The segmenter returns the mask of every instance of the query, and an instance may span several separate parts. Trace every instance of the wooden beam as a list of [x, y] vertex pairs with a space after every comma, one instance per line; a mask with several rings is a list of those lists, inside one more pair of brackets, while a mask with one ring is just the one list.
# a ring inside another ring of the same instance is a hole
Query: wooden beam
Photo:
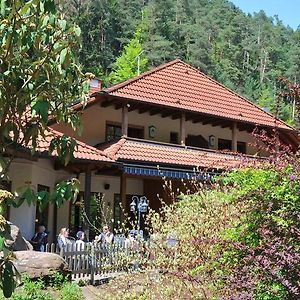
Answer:
[[128, 108], [129, 113], [131, 111], [133, 111], [138, 109], [142, 106], [139, 104], [134, 104], [132, 102]]
[[201, 124], [205, 125], [203, 119], [198, 118], [194, 118], [192, 121], [192, 123], [203, 123]]
[[161, 117], [164, 118], [171, 116], [173, 113], [174, 112], [170, 111], [167, 110], [161, 113]]
[[53, 241], [56, 242], [57, 228], [57, 221], [58, 209], [56, 204], [54, 201], [53, 208], [53, 217], [52, 232]]
[[[249, 126], [240, 124], [238, 124], [237, 127], [239, 131], [245, 131], [249, 132]], [[251, 132], [254, 130], [251, 128], [250, 132]]]
[[142, 114], [148, 111], [149, 111], [149, 107], [147, 106], [141, 106], [143, 107], [139, 108], [139, 114]]
[[121, 198], [122, 214], [122, 218], [121, 218], [124, 223], [125, 220], [125, 215], [127, 206], [126, 203], [126, 177], [124, 173], [122, 173], [120, 177], [120, 194]]
[[213, 122], [210, 124], [214, 127], [219, 126], [221, 126], [223, 123], [219, 121], [220, 122]]
[[186, 121], [189, 121], [194, 119], [194, 116], [192, 114], [188, 114], [187, 116], [186, 114]]
[[152, 116], [160, 113], [161, 111], [160, 107], [159, 109], [156, 109], [150, 110], [149, 114]]
[[181, 114], [179, 113], [175, 113], [177, 114], [172, 114], [172, 118], [173, 120], [181, 118]]
[[101, 105], [100, 103], [101, 107], [105, 107], [104, 108], [112, 105], [113, 103], [114, 102], [110, 100], [106, 100], [102, 102], [101, 101]]
[[235, 121], [232, 125], [232, 145], [231, 149], [232, 148], [231, 150], [234, 152], [237, 152], [237, 129], [238, 131], [237, 127], [237, 123]]
[[224, 128], [228, 127], [231, 128], [231, 123], [225, 122], [223, 123], [222, 123], [221, 127]]
[[115, 168], [109, 167], [105, 167], [107, 168], [102, 168], [98, 170], [97, 170], [95, 174], [98, 175], [104, 175], [115, 176], [119, 176], [120, 174], [120, 170], [119, 170]]
[[[90, 219], [90, 214], [91, 196], [91, 165], [88, 165], [85, 174], [85, 179], [84, 198], [84, 207], [87, 218]], [[89, 228], [87, 220], [86, 223], [86, 228], [87, 238], [89, 242]]]
[[124, 105], [122, 108], [122, 135], [127, 136], [128, 134], [128, 109], [127, 105]]
[[116, 110], [118, 110], [122, 108], [124, 104], [122, 103], [116, 103], [114, 106]]
[[216, 120], [215, 118], [205, 118], [206, 119], [203, 119], [202, 123], [203, 125], [210, 124], [211, 124], [217, 121]]
[[180, 120], [180, 143], [181, 145], [185, 145], [186, 131], [186, 116], [184, 112], [182, 112]]

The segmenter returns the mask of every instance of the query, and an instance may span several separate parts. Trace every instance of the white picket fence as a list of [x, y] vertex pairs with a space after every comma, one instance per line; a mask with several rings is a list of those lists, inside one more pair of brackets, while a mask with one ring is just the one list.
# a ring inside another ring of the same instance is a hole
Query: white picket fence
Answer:
[[147, 257], [147, 253], [142, 243], [135, 242], [135, 244], [127, 245], [123, 242], [118, 242], [111, 245], [105, 245], [89, 243], [81, 244], [68, 244], [65, 250], [60, 250], [56, 244], [46, 244], [45, 251], [61, 255], [65, 259], [72, 274], [72, 279], [89, 279], [92, 284], [94, 284], [96, 278], [107, 278], [119, 272], [126, 272], [139, 266]]

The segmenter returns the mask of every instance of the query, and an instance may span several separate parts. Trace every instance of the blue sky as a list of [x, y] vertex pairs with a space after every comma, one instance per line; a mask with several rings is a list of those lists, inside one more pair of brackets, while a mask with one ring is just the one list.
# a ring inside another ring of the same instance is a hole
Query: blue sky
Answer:
[[264, 10], [268, 16], [278, 15], [280, 20], [282, 20], [285, 25], [288, 25], [294, 29], [296, 29], [300, 24], [300, 0], [231, 0], [233, 3], [246, 13], [250, 13], [257, 12], [260, 10]]

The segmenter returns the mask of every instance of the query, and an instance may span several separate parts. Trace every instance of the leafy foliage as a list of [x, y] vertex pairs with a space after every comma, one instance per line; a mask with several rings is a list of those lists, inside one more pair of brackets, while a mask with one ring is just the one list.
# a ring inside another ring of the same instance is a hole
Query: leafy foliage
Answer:
[[[281, 160], [276, 160], [257, 165], [243, 167], [228, 173], [220, 177], [211, 190], [201, 186], [196, 194], [181, 196], [181, 200], [170, 207], [164, 207], [161, 215], [153, 212], [150, 218], [154, 239], [154, 265], [168, 274], [184, 281], [193, 287], [193, 296], [205, 299], [298, 299], [300, 294], [300, 238], [299, 214], [300, 200], [300, 193], [299, 176], [300, 166], [298, 156], [286, 156], [282, 155]], [[170, 239], [176, 242], [170, 243]]]
[[[57, 13], [54, 0], [1, 0], [0, 5], [1, 20], [0, 25], [0, 128], [0, 176], [2, 180], [6, 178], [11, 161], [25, 148], [30, 149], [33, 155], [41, 143], [48, 139], [47, 132], [48, 116], [50, 115], [59, 122], [67, 123], [75, 129], [79, 127], [79, 117], [70, 109], [70, 103], [76, 100], [84, 104], [87, 98], [88, 86], [88, 81], [92, 75], [83, 75], [74, 52], [79, 48], [81, 31], [78, 26], [69, 24], [62, 16]], [[29, 204], [39, 202], [42, 209], [50, 200], [60, 206], [64, 200], [71, 200], [78, 189], [78, 181], [60, 182], [51, 196], [45, 192], [35, 192], [30, 186], [26, 186], [13, 197], [2, 192], [1, 199], [8, 205], [20, 206], [25, 200]], [[8, 228], [6, 221], [1, 214], [0, 238], [3, 255], [0, 264], [0, 285], [6, 298], [11, 295], [16, 285], [15, 275], [18, 275], [12, 261], [13, 255], [7, 248], [3, 240], [4, 235]], [[76, 145], [74, 140], [65, 136], [53, 139], [49, 150], [51, 154], [55, 150], [65, 165], [72, 159], [72, 153]]]
[[133, 39], [131, 39], [129, 43], [125, 46], [121, 56], [117, 58], [113, 71], [110, 75], [110, 82], [115, 83], [120, 82], [138, 75], [142, 72], [145, 71], [148, 60], [145, 58], [140, 41], [140, 31], [138, 30], [134, 35]]
[[[54, 283], [53, 288], [48, 290], [45, 286], [45, 282], [41, 279], [36, 280], [32, 280], [25, 276], [22, 280], [22, 287], [20, 287], [12, 294], [11, 299], [14, 300], [52, 300], [56, 299], [61, 300], [83, 300], [84, 298], [82, 292], [77, 284], [71, 283], [66, 281], [62, 279], [62, 275], [56, 272], [51, 278], [50, 276], [50, 281]], [[2, 299], [1, 295], [0, 299]]]
[[[74, 52], [78, 47], [81, 30], [78, 26], [71, 26], [61, 17], [57, 15], [54, 1], [35, 0], [27, 1], [22, 0], [14, 1], [3, 1], [1, 3], [1, 14], [0, 37], [1, 41], [0, 58], [0, 92], [1, 102], [0, 125], [0, 141], [1, 153], [15, 153], [17, 145], [28, 146], [34, 153], [39, 143], [45, 138], [44, 134], [48, 121], [49, 114], [60, 122], [69, 123], [75, 129], [78, 125], [78, 117], [70, 110], [69, 103], [75, 99], [82, 102], [86, 101], [87, 82], [78, 65]], [[64, 141], [53, 143], [51, 150], [59, 150]], [[69, 161], [70, 155], [60, 150], [61, 158]], [[3, 168], [2, 173], [6, 174], [6, 168]]]
[[78, 285], [73, 283], [65, 283], [63, 286], [63, 287], [60, 292], [60, 298], [58, 299], [65, 300], [84, 300], [84, 298], [80, 289]]

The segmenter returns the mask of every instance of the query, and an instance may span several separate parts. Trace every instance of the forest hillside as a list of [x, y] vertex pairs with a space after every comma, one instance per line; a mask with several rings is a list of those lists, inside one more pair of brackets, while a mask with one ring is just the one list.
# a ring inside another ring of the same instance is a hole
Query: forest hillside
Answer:
[[[65, 0], [61, 5], [62, 12], [81, 27], [83, 47], [78, 50], [80, 61], [86, 71], [92, 72], [102, 80], [106, 86], [136, 75], [141, 72], [168, 61], [179, 58], [206, 73], [230, 88], [243, 95], [266, 110], [274, 113], [276, 91], [278, 87], [277, 80], [278, 76], [283, 76], [294, 82], [300, 82], [300, 27], [296, 30], [284, 25], [277, 17], [269, 17], [262, 11], [250, 15], [244, 13], [230, 1], [223, 0], [70, 0]], [[281, 104], [279, 112], [280, 117], [293, 125], [293, 99], [286, 98]]]

